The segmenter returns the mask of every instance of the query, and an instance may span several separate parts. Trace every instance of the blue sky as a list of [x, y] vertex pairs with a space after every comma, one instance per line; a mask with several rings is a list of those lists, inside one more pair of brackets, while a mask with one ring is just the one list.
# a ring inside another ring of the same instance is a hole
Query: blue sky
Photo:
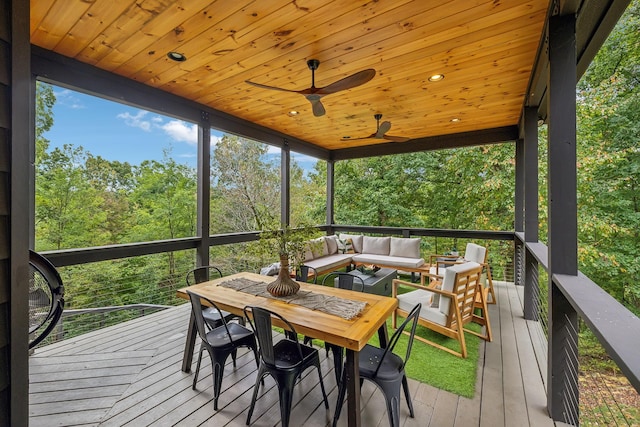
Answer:
[[[53, 85], [56, 103], [53, 109], [54, 117], [54, 126], [44, 135], [50, 142], [50, 148], [60, 147], [64, 144], [71, 144], [77, 147], [81, 146], [92, 155], [137, 165], [144, 160], [163, 160], [163, 150], [171, 149], [171, 156], [178, 162], [195, 167], [197, 162], [197, 125], [180, 120], [62, 88]], [[318, 159], [292, 152], [292, 158], [304, 169], [311, 169]], [[212, 144], [223, 135], [219, 132], [212, 131]], [[279, 148], [271, 147], [269, 153], [280, 154]]]

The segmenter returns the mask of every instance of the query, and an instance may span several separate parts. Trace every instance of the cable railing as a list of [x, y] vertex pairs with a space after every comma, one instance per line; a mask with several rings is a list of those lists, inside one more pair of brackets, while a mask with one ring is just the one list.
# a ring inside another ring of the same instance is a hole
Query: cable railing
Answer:
[[[563, 336], [568, 337], [561, 350], [563, 362], [557, 372], [562, 378], [563, 387], [561, 403], [566, 424], [589, 426], [611, 425], [624, 426], [638, 425], [640, 421], [640, 395], [638, 391], [638, 358], [630, 337], [636, 337], [640, 331], [638, 318], [630, 312], [580, 272], [577, 276], [555, 275], [554, 280], [578, 315], [579, 328], [575, 328], [569, 317], [565, 316]], [[540, 350], [536, 352], [541, 372], [547, 373], [549, 332], [549, 280], [547, 261], [541, 242], [528, 246], [529, 255], [536, 259], [535, 264], [540, 267], [526, 269], [524, 257], [517, 262], [517, 271], [529, 271], [528, 276], [522, 278], [518, 283], [522, 284], [527, 280], [533, 300], [528, 303], [535, 305], [535, 318], [540, 328], [530, 328], [532, 341]], [[543, 374], [543, 380], [548, 388], [547, 379]]]

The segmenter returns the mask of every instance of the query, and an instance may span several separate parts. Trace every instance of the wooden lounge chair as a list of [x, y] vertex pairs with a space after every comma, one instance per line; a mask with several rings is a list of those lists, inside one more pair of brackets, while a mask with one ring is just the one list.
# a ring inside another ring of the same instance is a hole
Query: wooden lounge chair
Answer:
[[[459, 352], [445, 347], [418, 335], [414, 338], [460, 357], [467, 358], [467, 352], [464, 331], [469, 332], [487, 341], [491, 341], [491, 331], [485, 296], [480, 280], [483, 268], [481, 264], [474, 262], [467, 262], [454, 265], [445, 269], [442, 281], [434, 281], [426, 286], [397, 279], [393, 280], [392, 295], [397, 298], [399, 304], [393, 315], [392, 326], [396, 328], [398, 315], [406, 317], [417, 303], [421, 302], [422, 306], [418, 320], [419, 324], [436, 332], [457, 340], [460, 346]], [[463, 328], [468, 322], [474, 322], [485, 326], [485, 335]], [[398, 289], [400, 285], [411, 287], [416, 289], [403, 294], [398, 294]]]
[[484, 288], [485, 299], [488, 304], [495, 304], [496, 300], [491, 273], [491, 269], [488, 263], [488, 252], [486, 247], [471, 243], [467, 243], [464, 256], [459, 258], [452, 257], [445, 255], [434, 254], [429, 256], [429, 274], [423, 274], [421, 278], [421, 283], [424, 287], [426, 278], [430, 278], [430, 281], [436, 280], [441, 281], [446, 268], [450, 266], [471, 261], [481, 264], [486, 272], [486, 282]]

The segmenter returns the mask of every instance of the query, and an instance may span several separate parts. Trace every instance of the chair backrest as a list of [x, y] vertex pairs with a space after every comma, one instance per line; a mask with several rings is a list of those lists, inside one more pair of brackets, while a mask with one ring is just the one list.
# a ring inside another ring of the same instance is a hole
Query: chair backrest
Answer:
[[317, 272], [314, 268], [304, 264], [302, 264], [296, 268], [296, 280], [299, 281], [303, 282], [307, 282], [309, 278], [309, 270], [313, 270], [314, 273], [312, 283], [317, 283]]
[[233, 342], [232, 337], [228, 329], [226, 321], [220, 310], [214, 302], [194, 292], [187, 290], [188, 295], [189, 295], [197, 331], [203, 342], [207, 342], [206, 336], [207, 332], [205, 325], [204, 317], [202, 313], [203, 309], [202, 300], [205, 300], [213, 308], [217, 311], [221, 322], [225, 329], [227, 335], [228, 335], [230, 342]]
[[472, 261], [481, 264], [486, 263], [486, 259], [487, 251], [486, 247], [478, 245], [474, 243], [467, 243], [465, 251], [464, 258], [467, 261]]
[[374, 375], [377, 375], [379, 369], [384, 363], [384, 358], [387, 357], [387, 354], [393, 351], [400, 338], [407, 326], [411, 323], [411, 329], [409, 333], [409, 339], [408, 339], [406, 352], [400, 370], [402, 370], [406, 364], [410, 356], [418, 319], [422, 305], [421, 303], [417, 303], [401, 325], [396, 330], [390, 339], [376, 370]]
[[195, 268], [188, 272], [185, 279], [186, 279], [187, 286], [191, 286], [191, 285], [204, 282], [218, 277], [222, 277], [223, 275], [220, 269], [212, 265], [208, 265]]
[[246, 306], [244, 309], [244, 316], [249, 322], [251, 327], [254, 331], [258, 341], [260, 350], [260, 356], [265, 364], [276, 367], [276, 357], [274, 347], [272, 332], [272, 316], [278, 318], [285, 325], [284, 329], [290, 331], [290, 334], [286, 334], [287, 338], [293, 341], [297, 344], [299, 356], [299, 362], [290, 366], [293, 367], [303, 362], [303, 353], [297, 338], [297, 333], [294, 328], [284, 317], [277, 313], [270, 310], [255, 306]]
[[[482, 270], [482, 266], [476, 262], [467, 262], [448, 267], [445, 271], [441, 289], [455, 294], [455, 301], [458, 305], [460, 312], [463, 324], [471, 320], [473, 312], [476, 294]], [[450, 298], [440, 297], [439, 310], [447, 316], [447, 325], [451, 325], [455, 320], [455, 313], [451, 306], [452, 302]]]
[[[364, 281], [361, 277], [353, 275], [348, 273], [342, 272], [331, 272], [325, 276], [322, 282], [323, 287], [327, 281], [332, 280], [338, 279], [337, 287], [341, 289], [352, 290], [356, 291], [364, 292], [365, 285]], [[358, 286], [354, 290], [354, 285], [357, 281]]]

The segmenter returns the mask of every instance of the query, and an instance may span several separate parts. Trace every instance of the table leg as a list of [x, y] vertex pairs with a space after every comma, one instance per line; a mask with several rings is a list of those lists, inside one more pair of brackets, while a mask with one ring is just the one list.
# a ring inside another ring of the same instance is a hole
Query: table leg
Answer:
[[388, 330], [385, 322], [379, 329], [378, 331], [378, 335], [380, 344], [380, 348], [386, 348], [389, 341]]
[[191, 312], [186, 340], [183, 358], [182, 371], [189, 373], [191, 368], [196, 337], [196, 332], [195, 320], [194, 315], [192, 310]]
[[346, 363], [344, 368], [346, 371], [347, 380], [348, 426], [351, 427], [361, 427], [360, 406], [360, 387], [359, 364], [359, 352], [348, 349], [346, 351]]

